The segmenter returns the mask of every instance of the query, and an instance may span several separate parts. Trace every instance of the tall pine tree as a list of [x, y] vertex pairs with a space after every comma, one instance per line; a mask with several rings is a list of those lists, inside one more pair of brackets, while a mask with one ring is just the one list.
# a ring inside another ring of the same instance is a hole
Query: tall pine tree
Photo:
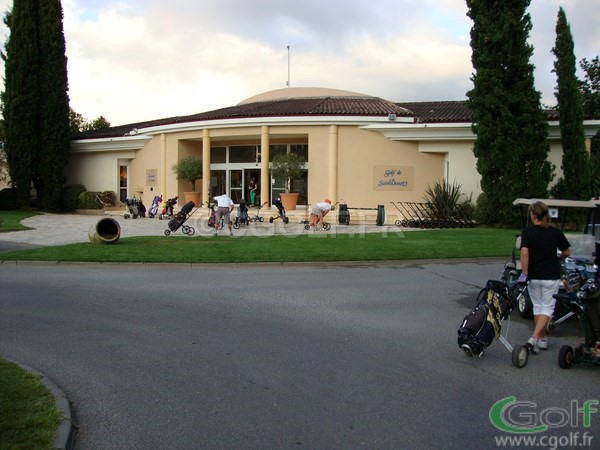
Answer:
[[68, 163], [71, 139], [69, 113], [70, 113], [68, 92], [66, 50], [63, 27], [63, 13], [60, 0], [39, 0], [40, 32], [40, 47], [42, 59], [41, 90], [42, 109], [40, 118], [41, 144], [37, 172], [34, 176], [34, 184], [43, 205], [48, 208], [55, 209], [60, 207], [60, 194], [65, 181], [64, 170]]
[[11, 32], [6, 44], [5, 71], [4, 114], [6, 130], [5, 148], [10, 176], [17, 189], [20, 202], [25, 205], [29, 203], [30, 189], [32, 181], [36, 189], [39, 207], [49, 209], [57, 209], [60, 205], [60, 194], [64, 179], [64, 170], [68, 160], [70, 142], [69, 137], [69, 101], [67, 93], [67, 67], [61, 5], [60, 0], [14, 0], [12, 12], [7, 15], [5, 20]]
[[517, 197], [546, 197], [548, 185], [553, 175], [553, 168], [547, 159], [549, 149], [546, 117], [540, 103], [540, 94], [534, 87], [534, 66], [529, 62], [534, 48], [526, 42], [532, 27], [530, 16], [526, 12], [531, 0], [467, 0], [468, 15], [473, 21], [471, 32], [472, 62], [474, 69], [472, 90], [467, 93], [470, 107], [473, 112], [473, 130], [476, 135], [474, 154], [477, 159], [477, 169], [481, 176], [481, 188], [483, 192], [478, 202], [477, 213], [478, 220], [483, 223], [512, 223], [516, 221], [518, 210], [511, 204]]
[[558, 103], [561, 139], [563, 152], [562, 159], [562, 167], [563, 175], [553, 190], [553, 194], [557, 197], [576, 200], [587, 200], [591, 197], [589, 175], [589, 158], [585, 144], [585, 133], [583, 125], [584, 115], [581, 97], [579, 89], [580, 83], [576, 75], [576, 60], [574, 52], [574, 43], [565, 12], [561, 6], [559, 10], [556, 26], [556, 37], [555, 46], [552, 51], [556, 57], [553, 71], [557, 74], [558, 87], [555, 93]]
[[6, 15], [5, 21], [11, 32], [9, 40], [6, 44], [5, 69], [4, 115], [6, 136], [5, 149], [10, 177], [16, 188], [20, 204], [29, 205], [33, 168], [36, 153], [40, 146], [39, 133], [39, 87], [40, 59], [38, 41], [38, 0], [14, 0], [12, 11]]

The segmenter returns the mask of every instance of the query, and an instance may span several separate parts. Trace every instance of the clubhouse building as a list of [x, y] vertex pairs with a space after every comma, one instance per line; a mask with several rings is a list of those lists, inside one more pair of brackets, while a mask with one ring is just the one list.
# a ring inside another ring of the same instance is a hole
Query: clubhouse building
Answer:
[[[465, 195], [475, 200], [481, 191], [472, 148], [475, 138], [471, 130], [472, 116], [464, 101], [396, 103], [376, 97], [341, 90], [318, 88], [284, 88], [254, 96], [233, 106], [192, 115], [167, 118], [79, 133], [72, 142], [70, 161], [67, 170], [67, 183], [82, 183], [89, 191], [115, 191], [122, 200], [129, 197], [141, 197], [147, 206], [156, 195], [182, 198], [191, 186], [189, 182], [176, 179], [172, 166], [181, 159], [192, 155], [203, 161], [203, 177], [195, 184], [201, 187], [201, 200], [205, 205], [212, 196], [227, 193], [236, 203], [249, 197], [248, 186], [252, 177], [258, 183], [261, 203], [269, 202], [284, 191], [285, 180], [271, 178], [269, 163], [275, 155], [286, 152], [298, 153], [305, 160], [304, 175], [292, 181], [291, 190], [299, 193], [298, 205], [314, 204], [326, 198], [347, 203], [352, 208], [367, 208], [398, 201], [421, 202], [427, 188], [438, 181], [459, 182]], [[558, 117], [549, 114], [550, 161], [556, 165], [559, 177], [562, 154]], [[586, 142], [600, 129], [600, 121], [585, 121]]]

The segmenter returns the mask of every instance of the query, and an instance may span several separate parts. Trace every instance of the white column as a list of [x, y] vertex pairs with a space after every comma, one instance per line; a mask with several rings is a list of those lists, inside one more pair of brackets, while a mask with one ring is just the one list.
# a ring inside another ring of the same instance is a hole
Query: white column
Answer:
[[260, 188], [260, 203], [262, 204], [269, 201], [269, 195], [271, 187], [270, 183], [269, 166], [269, 147], [270, 143], [269, 136], [269, 126], [261, 126], [261, 148], [260, 155], [261, 165]]
[[203, 174], [202, 177], [202, 202], [206, 205], [209, 203], [210, 199], [209, 185], [210, 181], [210, 164], [211, 160], [210, 155], [211, 146], [210, 129], [203, 129], [202, 150], [202, 170]]
[[338, 199], [338, 194], [337, 190], [338, 186], [338, 125], [330, 125], [329, 136], [329, 164], [328, 177], [329, 181], [328, 188], [328, 196], [334, 204]]

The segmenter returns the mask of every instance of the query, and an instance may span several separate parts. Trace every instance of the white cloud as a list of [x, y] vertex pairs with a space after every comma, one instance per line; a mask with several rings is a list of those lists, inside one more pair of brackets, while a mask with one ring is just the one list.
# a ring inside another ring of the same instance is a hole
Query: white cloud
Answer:
[[[394, 101], [453, 100], [462, 99], [471, 87], [470, 23], [465, 0], [374, 0], [367, 2], [360, 0], [204, 0], [200, 2], [185, 0], [63, 0], [71, 104], [74, 109], [90, 119], [103, 115], [115, 125], [125, 123], [194, 113], [232, 105], [261, 92], [285, 87], [287, 79], [287, 45], [291, 45], [290, 52], [292, 86], [332, 87], [375, 95]], [[536, 83], [546, 103], [553, 104], [554, 73], [552, 74], [554, 31], [559, 4], [565, 8], [575, 40], [577, 59], [595, 57], [600, 47], [600, 13], [590, 0], [547, 0], [531, 4], [533, 28], [531, 41], [535, 47]], [[0, 10], [5, 11], [12, 1], [0, 0]], [[6, 30], [0, 24], [0, 35], [6, 35]]]

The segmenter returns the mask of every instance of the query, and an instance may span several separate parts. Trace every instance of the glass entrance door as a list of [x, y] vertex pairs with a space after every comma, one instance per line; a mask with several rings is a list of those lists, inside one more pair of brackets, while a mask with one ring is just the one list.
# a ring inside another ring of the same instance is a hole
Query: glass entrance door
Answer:
[[119, 170], [119, 200], [124, 203], [128, 196], [128, 165], [120, 165]]
[[230, 170], [230, 197], [234, 203], [239, 204], [241, 199], [243, 198], [243, 176], [242, 170]]
[[[261, 197], [260, 174], [260, 170], [254, 169], [245, 169], [244, 172], [244, 197], [249, 205], [252, 205], [252, 197], [250, 193], [250, 183], [252, 179], [253, 179], [257, 186], [256, 192], [254, 200], [254, 204], [260, 205]], [[267, 190], [263, 192], [268, 192]]]

